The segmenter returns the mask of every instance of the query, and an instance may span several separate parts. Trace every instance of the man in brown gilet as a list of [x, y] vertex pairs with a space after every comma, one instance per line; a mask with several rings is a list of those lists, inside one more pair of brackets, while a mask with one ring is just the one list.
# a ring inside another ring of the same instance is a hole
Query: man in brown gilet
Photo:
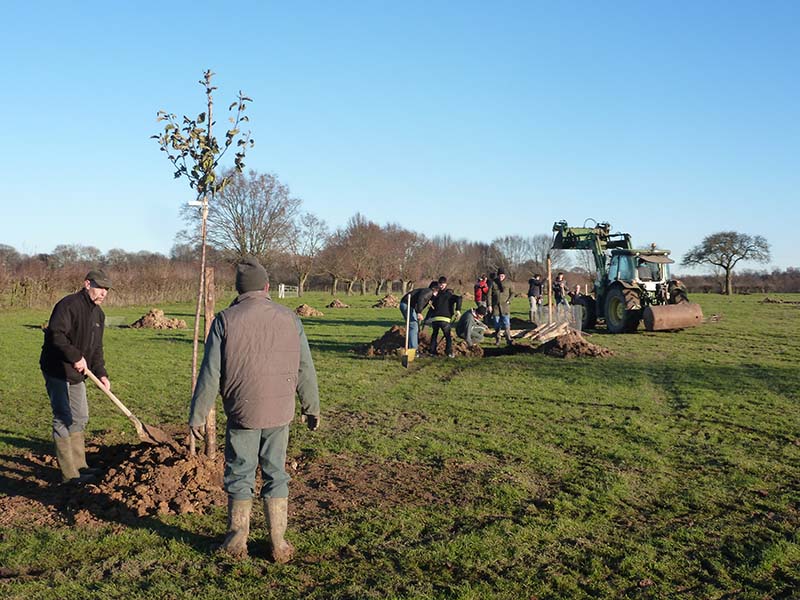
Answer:
[[202, 438], [206, 419], [219, 391], [228, 420], [226, 434], [224, 484], [228, 497], [228, 532], [220, 550], [237, 557], [246, 556], [256, 471], [260, 464], [263, 476], [263, 485], [260, 491], [269, 530], [270, 548], [273, 559], [280, 563], [289, 562], [295, 549], [284, 537], [287, 525], [289, 475], [284, 471], [290, 424], [295, 413], [295, 392], [300, 398], [302, 415], [309, 429], [317, 430], [320, 420], [319, 394], [315, 369], [301, 321], [291, 310], [271, 301], [268, 296], [269, 284], [267, 272], [254, 258], [246, 258], [237, 265], [236, 288], [239, 294], [230, 306], [216, 316], [206, 341], [204, 357], [191, 404], [189, 425], [194, 437]]

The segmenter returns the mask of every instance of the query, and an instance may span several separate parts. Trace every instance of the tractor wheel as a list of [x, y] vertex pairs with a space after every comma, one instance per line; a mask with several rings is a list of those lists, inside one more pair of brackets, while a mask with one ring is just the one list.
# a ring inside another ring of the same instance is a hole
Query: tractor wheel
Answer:
[[581, 306], [581, 324], [582, 330], [595, 329], [597, 319], [596, 310], [596, 303], [593, 297], [586, 296], [578, 296], [573, 301], [573, 306]]
[[686, 302], [688, 302], [688, 298], [685, 292], [680, 289], [676, 289], [678, 290], [673, 291], [670, 297], [669, 303], [674, 304], [680, 304]]
[[607, 293], [605, 315], [607, 328], [610, 333], [617, 333], [634, 332], [638, 327], [642, 314], [642, 310], [639, 306], [639, 301], [638, 294], [633, 290], [623, 289], [619, 287], [614, 287]]

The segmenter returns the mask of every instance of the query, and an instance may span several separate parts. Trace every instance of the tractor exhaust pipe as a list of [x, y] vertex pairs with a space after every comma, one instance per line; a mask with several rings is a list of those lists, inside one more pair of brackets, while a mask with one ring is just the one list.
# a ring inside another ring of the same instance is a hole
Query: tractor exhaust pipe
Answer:
[[643, 313], [643, 319], [645, 327], [647, 331], [663, 331], [681, 329], [700, 325], [703, 321], [703, 315], [702, 310], [699, 304], [690, 302], [683, 302], [678, 304], [670, 305], [650, 306], [646, 307]]

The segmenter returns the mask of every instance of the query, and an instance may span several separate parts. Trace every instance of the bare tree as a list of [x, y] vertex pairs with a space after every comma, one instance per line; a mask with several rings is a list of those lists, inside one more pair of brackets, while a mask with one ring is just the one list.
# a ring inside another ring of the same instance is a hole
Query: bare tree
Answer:
[[[274, 174], [260, 174], [252, 170], [245, 175], [233, 169], [224, 173], [229, 185], [217, 192], [212, 200], [207, 219], [207, 239], [210, 246], [226, 254], [230, 259], [235, 260], [247, 255], [256, 256], [269, 270], [278, 255], [291, 251], [291, 243], [295, 233], [295, 222], [298, 217], [302, 202], [300, 199], [291, 197], [288, 186], [282, 184]], [[190, 236], [184, 236], [191, 242], [195, 242], [201, 225], [199, 213], [186, 207], [181, 211], [192, 228]]]
[[499, 266], [504, 266], [508, 277], [512, 280], [515, 280], [519, 270], [523, 263], [532, 259], [534, 254], [534, 245], [533, 238], [516, 235], [511, 235], [493, 240], [492, 245], [498, 252], [497, 257], [502, 256], [504, 264]]
[[302, 296], [307, 279], [313, 271], [320, 254], [327, 244], [330, 235], [325, 221], [310, 213], [304, 213], [294, 225], [294, 229], [289, 241], [290, 258], [291, 266], [298, 279], [298, 294]]
[[326, 246], [322, 250], [319, 256], [318, 263], [321, 271], [328, 274], [331, 279], [331, 294], [335, 296], [338, 291], [338, 283], [346, 278], [347, 260], [347, 251], [345, 233], [342, 229], [338, 229], [329, 236]]
[[686, 266], [694, 265], [709, 264], [724, 270], [725, 276], [724, 293], [728, 295], [732, 294], [732, 270], [739, 261], [746, 261], [767, 262], [770, 258], [770, 246], [763, 236], [753, 236], [732, 231], [725, 231], [712, 234], [703, 239], [701, 243], [687, 252], [682, 259], [682, 264]]
[[381, 232], [380, 227], [375, 223], [367, 219], [359, 212], [348, 220], [342, 240], [344, 250], [349, 282], [347, 295], [351, 294], [356, 281], [361, 282], [361, 294], [366, 294], [366, 282], [374, 273]]

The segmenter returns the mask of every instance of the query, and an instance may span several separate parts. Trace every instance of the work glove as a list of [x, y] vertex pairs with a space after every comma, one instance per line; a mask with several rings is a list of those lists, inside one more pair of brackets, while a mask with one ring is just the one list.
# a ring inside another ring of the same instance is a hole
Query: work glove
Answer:
[[321, 419], [320, 415], [301, 414], [301, 422], [306, 424], [310, 431], [316, 431], [319, 427]]
[[197, 440], [202, 440], [205, 438], [205, 434], [206, 428], [205, 424], [197, 426], [191, 426], [189, 427], [191, 435]]

